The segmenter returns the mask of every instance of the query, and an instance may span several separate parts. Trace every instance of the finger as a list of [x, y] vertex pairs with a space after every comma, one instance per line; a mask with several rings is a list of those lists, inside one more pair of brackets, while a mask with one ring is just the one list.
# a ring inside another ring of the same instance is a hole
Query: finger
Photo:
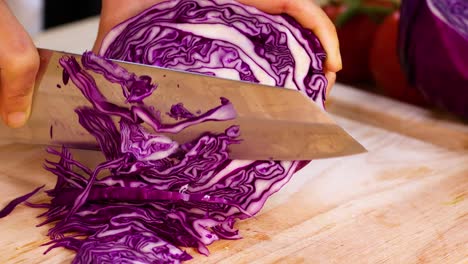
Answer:
[[0, 109], [2, 118], [6, 124], [12, 127], [19, 127], [24, 125], [30, 114], [32, 95], [35, 80], [39, 67], [39, 56], [33, 42], [25, 30], [13, 15], [4, 1], [0, 1], [0, 92]]
[[237, 0], [240, 2], [247, 5], [253, 6], [265, 12], [275, 14], [285, 13], [288, 14], [294, 18], [304, 27], [314, 32], [322, 44], [327, 55], [325, 67], [328, 71], [337, 72], [342, 69], [342, 63], [339, 48], [339, 44], [336, 29], [334, 25], [323, 10], [311, 0], [272, 0], [268, 1], [262, 0]]
[[336, 73], [331, 71], [326, 71], [325, 74], [326, 80], [327, 78], [328, 83], [326, 91], [326, 97], [328, 98], [329, 95], [333, 86], [334, 86], [336, 79]]

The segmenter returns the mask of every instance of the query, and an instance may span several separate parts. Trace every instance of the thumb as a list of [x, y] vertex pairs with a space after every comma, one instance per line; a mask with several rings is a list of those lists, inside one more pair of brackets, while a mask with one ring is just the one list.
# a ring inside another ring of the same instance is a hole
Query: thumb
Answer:
[[10, 11], [4, 1], [0, 1], [0, 34], [1, 38], [0, 47], [0, 110], [1, 116], [5, 123], [12, 127], [20, 127], [24, 125], [30, 114], [33, 89], [35, 80], [39, 67], [39, 55], [32, 40], [25, 30]]

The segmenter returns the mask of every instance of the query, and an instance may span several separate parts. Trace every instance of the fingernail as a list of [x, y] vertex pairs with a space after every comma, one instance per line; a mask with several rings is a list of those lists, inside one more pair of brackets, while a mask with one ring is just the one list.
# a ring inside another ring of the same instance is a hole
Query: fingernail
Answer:
[[14, 112], [7, 115], [7, 124], [11, 127], [16, 128], [20, 127], [24, 125], [26, 121], [26, 113], [24, 112]]

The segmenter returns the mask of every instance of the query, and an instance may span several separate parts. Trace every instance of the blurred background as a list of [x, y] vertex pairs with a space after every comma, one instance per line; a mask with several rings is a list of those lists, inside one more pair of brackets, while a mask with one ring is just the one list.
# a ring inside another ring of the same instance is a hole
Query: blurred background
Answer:
[[10, 8], [26, 29], [33, 37], [37, 35], [44, 30], [57, 26], [97, 15], [100, 13], [101, 5], [101, 0], [84, 0], [74, 1], [52, 0], [6, 0]]

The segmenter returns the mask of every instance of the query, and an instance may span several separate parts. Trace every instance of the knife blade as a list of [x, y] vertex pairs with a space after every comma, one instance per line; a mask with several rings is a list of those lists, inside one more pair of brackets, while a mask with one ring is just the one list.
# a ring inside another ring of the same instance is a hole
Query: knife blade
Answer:
[[[365, 148], [354, 139], [325, 112], [299, 91], [221, 78], [151, 66], [112, 60], [128, 71], [140, 75], [149, 75], [158, 86], [155, 92], [144, 101], [148, 105], [152, 105], [163, 113], [167, 113], [172, 105], [181, 102], [190, 110], [203, 112], [219, 105], [221, 96], [230, 100], [237, 112], [237, 119], [226, 121], [206, 122], [186, 129], [179, 133], [167, 135], [180, 143], [191, 141], [206, 131], [220, 133], [232, 125], [240, 125], [241, 142], [230, 146], [230, 158], [235, 159], [260, 160], [308, 160], [349, 155], [365, 152]], [[36, 84], [31, 117], [27, 125], [19, 129], [0, 127], [0, 137], [13, 142], [56, 146], [63, 145], [73, 148], [98, 149], [96, 140], [79, 125], [78, 118], [74, 111], [78, 107], [91, 105], [72, 82], [64, 86], [62, 76], [63, 72], [58, 60], [64, 56], [74, 56], [80, 63], [81, 55], [43, 49], [39, 49], [41, 64]], [[110, 102], [120, 105], [125, 105], [120, 87], [107, 81], [98, 74], [92, 74], [100, 90]], [[169, 118], [162, 115], [162, 120], [166, 122], [175, 122]]]

